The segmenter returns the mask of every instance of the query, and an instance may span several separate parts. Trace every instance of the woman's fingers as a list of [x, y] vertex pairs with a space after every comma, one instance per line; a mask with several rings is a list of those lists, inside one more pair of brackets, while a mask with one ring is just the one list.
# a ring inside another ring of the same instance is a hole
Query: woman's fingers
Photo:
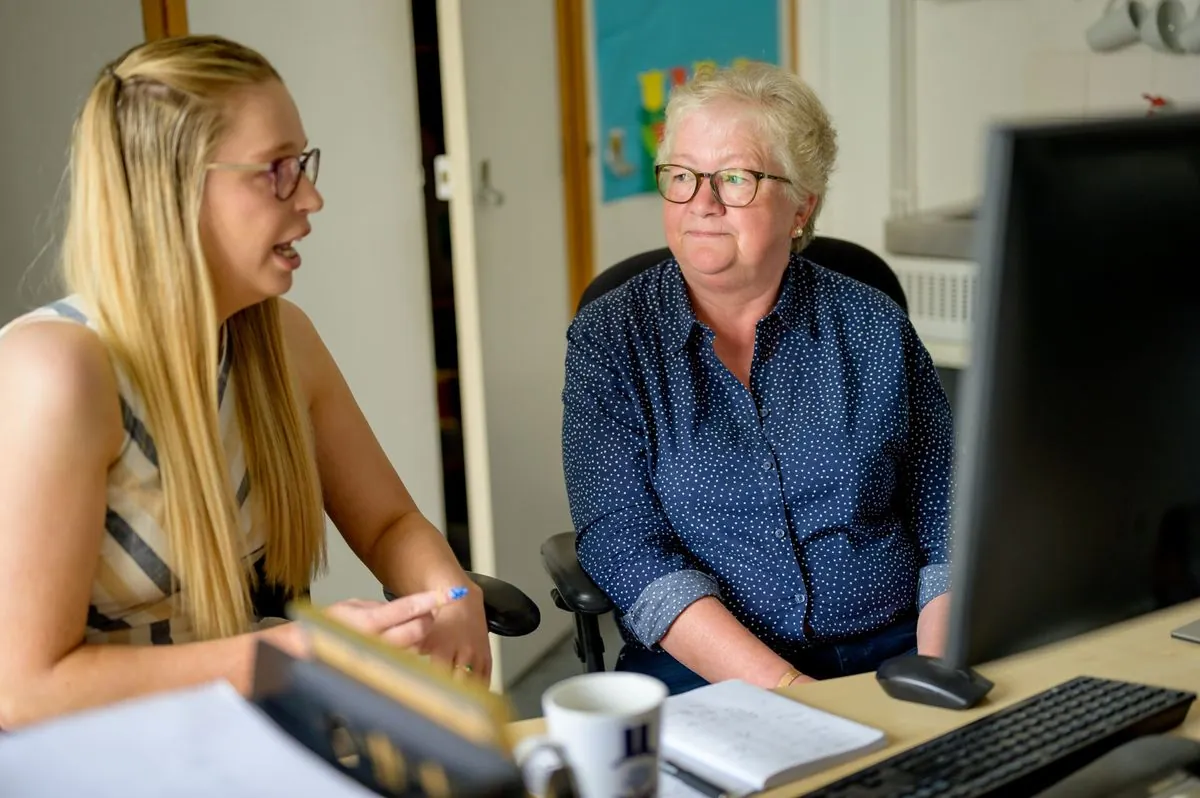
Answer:
[[399, 647], [406, 648], [417, 647], [427, 636], [433, 627], [433, 617], [430, 612], [408, 621], [393, 625], [382, 631], [379, 636], [389, 644]]
[[439, 608], [465, 597], [466, 589], [454, 588], [447, 591], [435, 590], [404, 596], [388, 602], [353, 600], [341, 601], [326, 609], [330, 616], [361, 632], [379, 637], [391, 645], [412, 649], [467, 674], [490, 681], [491, 659], [485, 636], [483, 649], [479, 649], [478, 641], [466, 639], [458, 627], [459, 617], [445, 619], [450, 626], [440, 632], [434, 630]]
[[344, 615], [355, 614], [363, 610], [368, 610], [379, 606], [385, 603], [383, 601], [351, 598], [338, 601], [325, 609], [327, 613], [333, 615]]
[[370, 619], [370, 612], [372, 608], [365, 602], [354, 599], [341, 601], [331, 605], [324, 610], [326, 615], [358, 631], [365, 633], [374, 633], [373, 625]]
[[446, 603], [445, 594], [440, 591], [428, 591], [398, 598], [380, 605], [371, 609], [370, 616], [380, 632], [416, 619], [427, 615], [431, 621], [435, 610]]
[[446, 601], [441, 591], [430, 591], [401, 597], [389, 602], [376, 602], [356, 600], [346, 600], [330, 606], [326, 611], [330, 616], [364, 633], [382, 635], [391, 629], [423, 618], [431, 624], [434, 611]]

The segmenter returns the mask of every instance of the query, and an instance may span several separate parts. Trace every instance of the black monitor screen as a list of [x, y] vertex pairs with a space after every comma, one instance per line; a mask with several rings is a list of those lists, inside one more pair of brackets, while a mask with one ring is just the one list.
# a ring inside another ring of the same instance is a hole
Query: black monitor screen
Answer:
[[1200, 113], [1173, 116], [995, 128], [989, 141], [987, 183], [978, 239], [979, 289], [972, 357], [959, 410], [961, 439], [955, 523], [951, 636], [946, 659], [960, 667], [978, 664], [1200, 596]]

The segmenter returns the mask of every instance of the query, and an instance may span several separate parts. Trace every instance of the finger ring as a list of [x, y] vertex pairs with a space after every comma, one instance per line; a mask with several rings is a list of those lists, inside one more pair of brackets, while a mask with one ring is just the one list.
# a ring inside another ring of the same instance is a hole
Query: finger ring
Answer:
[[472, 672], [473, 671], [473, 667], [471, 664], [467, 664], [463, 666], [463, 669], [468, 672]]

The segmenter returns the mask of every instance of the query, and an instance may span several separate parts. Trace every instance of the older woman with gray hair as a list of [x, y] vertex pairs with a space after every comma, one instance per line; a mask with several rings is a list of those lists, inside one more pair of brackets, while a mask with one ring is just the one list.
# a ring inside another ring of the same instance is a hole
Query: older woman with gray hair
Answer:
[[673, 255], [581, 309], [568, 333], [563, 432], [564, 469], [581, 565], [616, 605], [625, 642], [616, 667], [659, 676], [675, 693], [733, 677], [768, 688], [872, 670], [886, 657], [912, 652], [939, 655], [943, 649], [947, 616], [953, 431], [949, 405], [930, 357], [903, 311], [882, 292], [805, 259], [836, 157], [836, 135], [821, 102], [798, 77], [768, 64], [747, 63], [702, 73], [672, 91], [656, 168], [665, 235]]

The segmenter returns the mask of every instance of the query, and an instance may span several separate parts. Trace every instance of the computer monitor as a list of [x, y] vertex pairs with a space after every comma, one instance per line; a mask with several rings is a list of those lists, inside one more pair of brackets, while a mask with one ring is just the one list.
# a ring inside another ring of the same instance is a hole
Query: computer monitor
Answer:
[[979, 267], [972, 355], [957, 413], [960, 427], [950, 629], [945, 664], [961, 670], [1200, 596], [1200, 112], [1151, 117], [1000, 126], [990, 132], [977, 250]]

